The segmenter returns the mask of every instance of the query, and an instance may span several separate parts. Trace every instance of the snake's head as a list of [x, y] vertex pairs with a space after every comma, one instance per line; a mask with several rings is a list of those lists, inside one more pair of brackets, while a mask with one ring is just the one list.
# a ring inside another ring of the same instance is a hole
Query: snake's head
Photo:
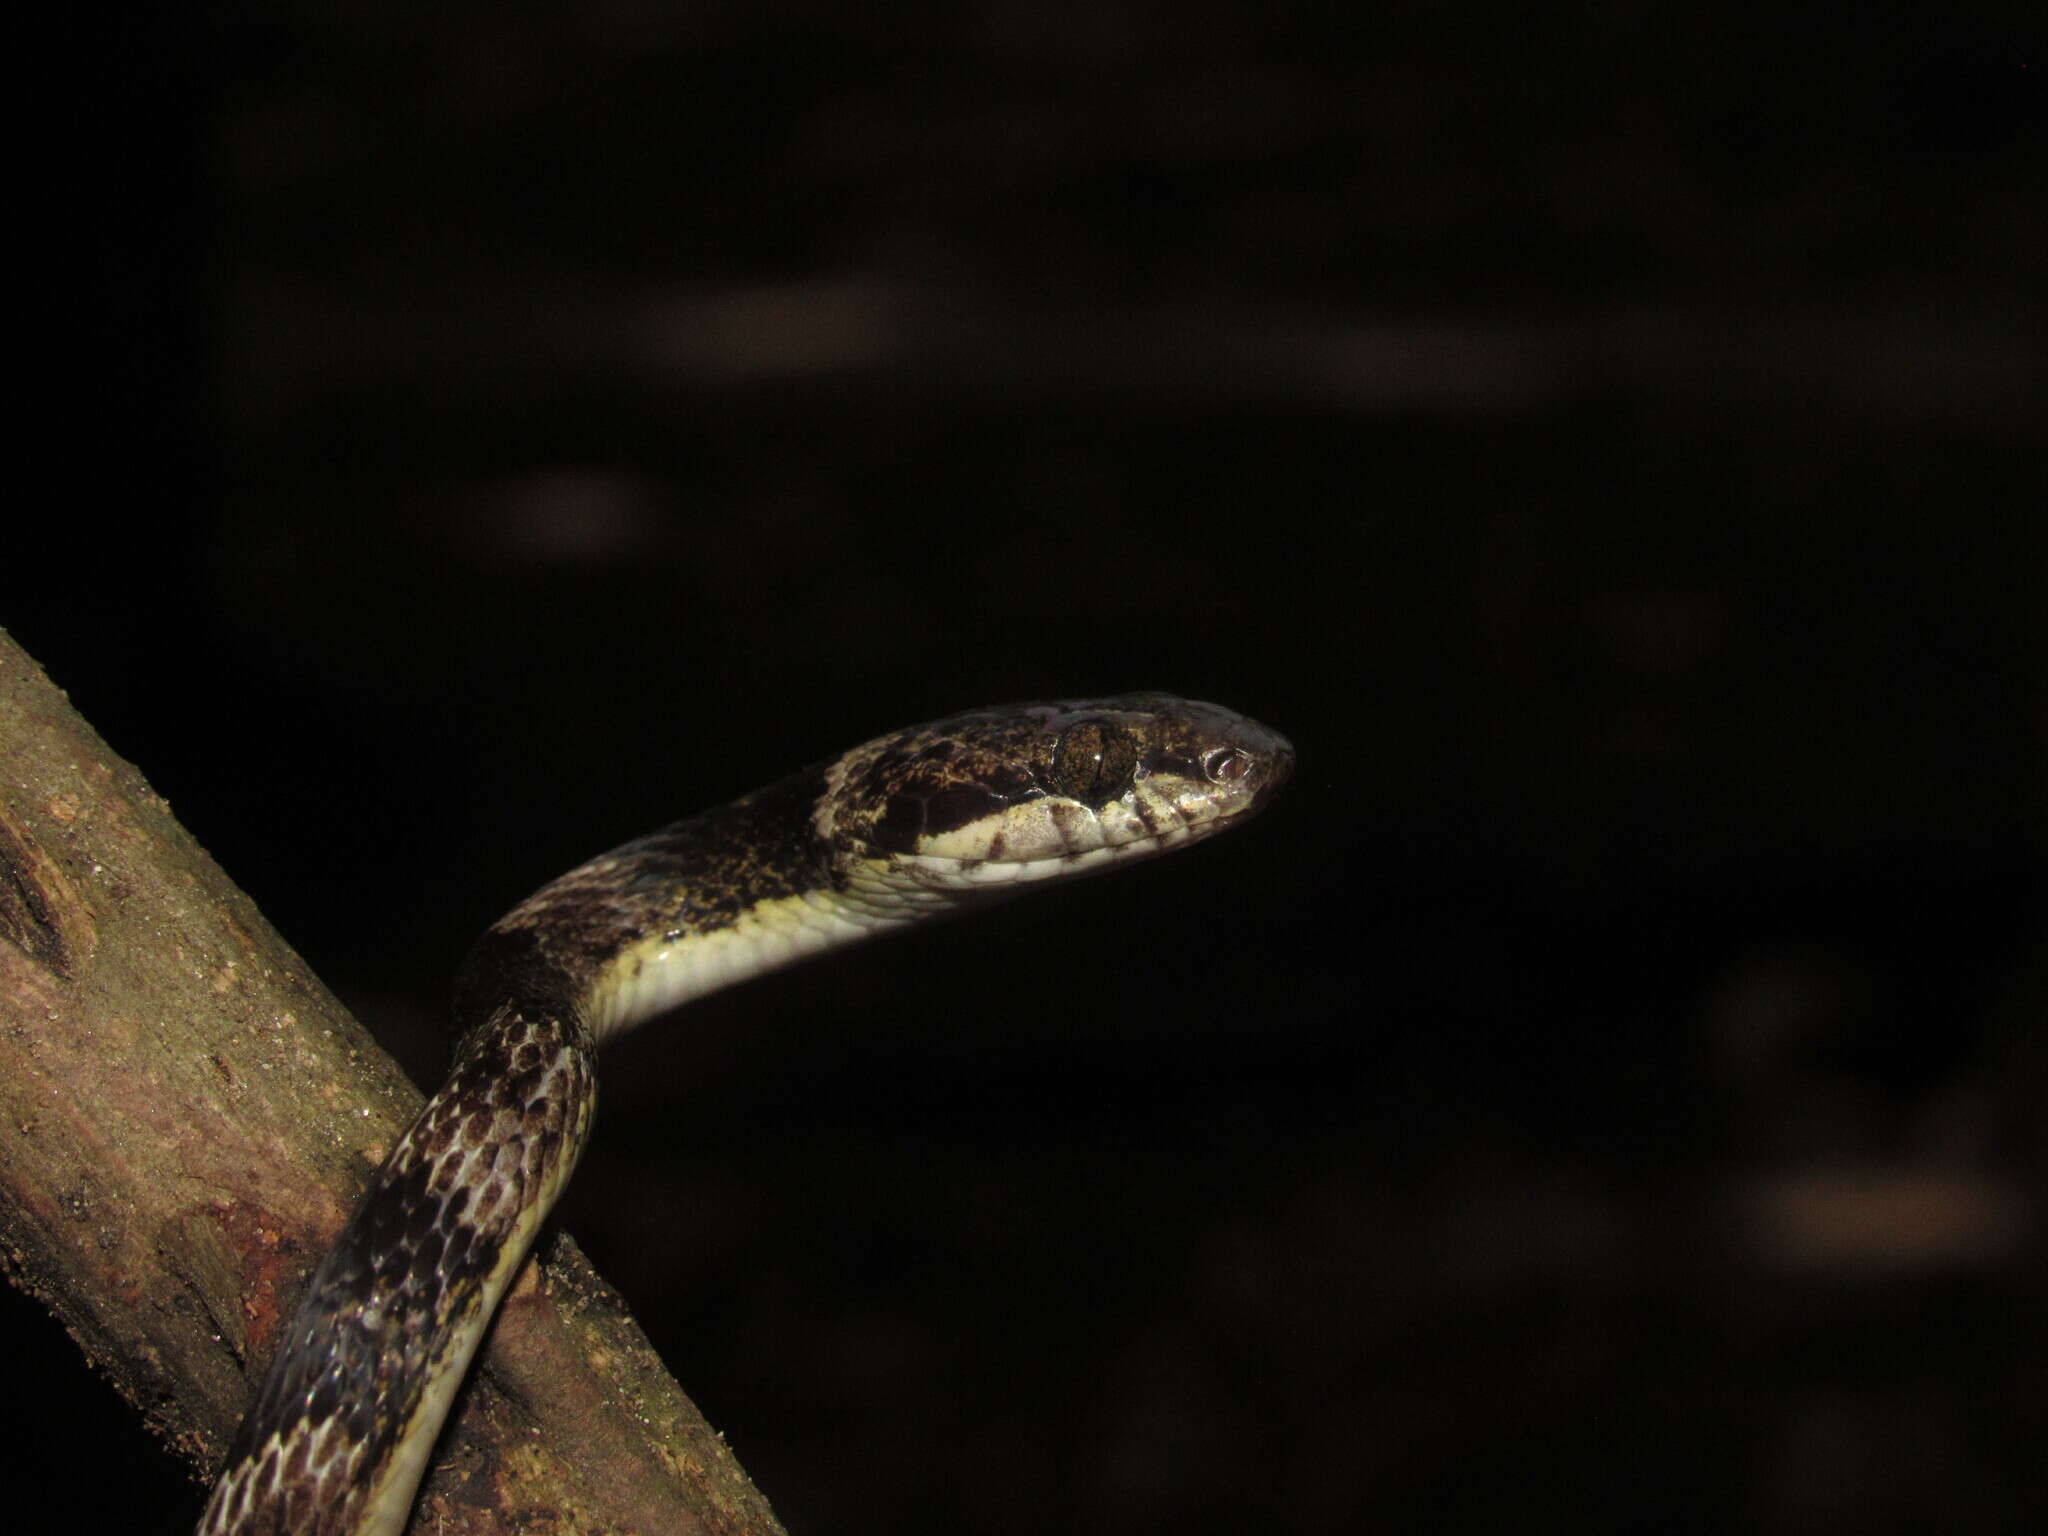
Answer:
[[848, 879], [929, 891], [973, 891], [1102, 870], [1209, 836], [1262, 808], [1293, 771], [1294, 749], [1274, 731], [1220, 706], [1153, 692], [1089, 700], [1044, 702], [973, 711], [880, 738], [839, 760], [831, 771], [815, 825]]

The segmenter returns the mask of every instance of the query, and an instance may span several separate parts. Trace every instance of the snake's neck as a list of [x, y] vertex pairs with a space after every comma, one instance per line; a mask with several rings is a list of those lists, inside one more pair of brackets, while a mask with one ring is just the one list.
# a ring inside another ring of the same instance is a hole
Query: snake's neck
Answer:
[[507, 1004], [527, 1013], [546, 1012], [577, 1019], [595, 1043], [697, 997], [832, 948], [886, 932], [925, 914], [822, 835], [813, 818], [824, 784], [822, 770], [808, 770], [728, 805], [674, 824], [590, 861], [542, 888], [489, 929], [472, 951], [457, 982], [456, 1017], [465, 1030], [479, 1028]]

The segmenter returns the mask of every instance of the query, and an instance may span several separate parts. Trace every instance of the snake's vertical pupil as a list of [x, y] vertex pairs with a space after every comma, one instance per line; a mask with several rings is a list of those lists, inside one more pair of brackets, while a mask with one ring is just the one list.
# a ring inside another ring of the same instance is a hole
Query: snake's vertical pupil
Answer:
[[1055, 749], [1053, 765], [1054, 786], [1059, 793], [1091, 807], [1100, 807], [1125, 792], [1133, 781], [1138, 759], [1137, 745], [1128, 733], [1107, 721], [1087, 718], [1070, 726], [1062, 734]]

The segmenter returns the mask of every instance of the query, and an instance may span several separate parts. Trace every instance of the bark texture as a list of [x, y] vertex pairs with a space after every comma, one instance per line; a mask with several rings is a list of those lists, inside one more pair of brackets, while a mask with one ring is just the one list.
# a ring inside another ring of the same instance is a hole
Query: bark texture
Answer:
[[[182, 828], [137, 771], [114, 756], [28, 656], [0, 631], [0, 1251], [14, 1280], [54, 1310], [90, 1358], [201, 1477], [212, 1473], [308, 1270], [342, 1224], [385, 1150], [419, 1106], [420, 1095]], [[621, 1302], [564, 1236], [516, 1284], [440, 1450], [414, 1528], [470, 1536], [526, 1531], [769, 1536], [781, 1528], [720, 1439], [663, 1369]]]

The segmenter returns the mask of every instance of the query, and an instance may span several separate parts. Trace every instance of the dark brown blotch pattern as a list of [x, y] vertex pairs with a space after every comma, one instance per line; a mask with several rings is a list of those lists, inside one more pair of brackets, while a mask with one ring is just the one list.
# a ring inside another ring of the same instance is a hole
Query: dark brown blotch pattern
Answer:
[[[235, 1502], [252, 1501], [241, 1522], [246, 1529], [320, 1533], [340, 1529], [338, 1501], [363, 1469], [380, 1466], [409, 1423], [455, 1328], [484, 1305], [481, 1286], [514, 1238], [523, 1214], [543, 1208], [564, 1181], [595, 1104], [594, 1058], [585, 1030], [571, 1018], [530, 1018], [506, 1009], [474, 1031], [462, 1047], [454, 1072], [388, 1156], [356, 1216], [319, 1266], [280, 1345], [280, 1355], [230, 1454], [229, 1465], [256, 1456], [238, 1480]], [[261, 1457], [259, 1440], [282, 1423], [298, 1430]], [[276, 1463], [289, 1503], [261, 1497]], [[324, 1438], [335, 1452], [323, 1466], [311, 1462], [330, 1422], [341, 1432]], [[516, 1073], [501, 1070], [507, 1060], [525, 1063]], [[309, 1487], [328, 1490], [308, 1505]]]

